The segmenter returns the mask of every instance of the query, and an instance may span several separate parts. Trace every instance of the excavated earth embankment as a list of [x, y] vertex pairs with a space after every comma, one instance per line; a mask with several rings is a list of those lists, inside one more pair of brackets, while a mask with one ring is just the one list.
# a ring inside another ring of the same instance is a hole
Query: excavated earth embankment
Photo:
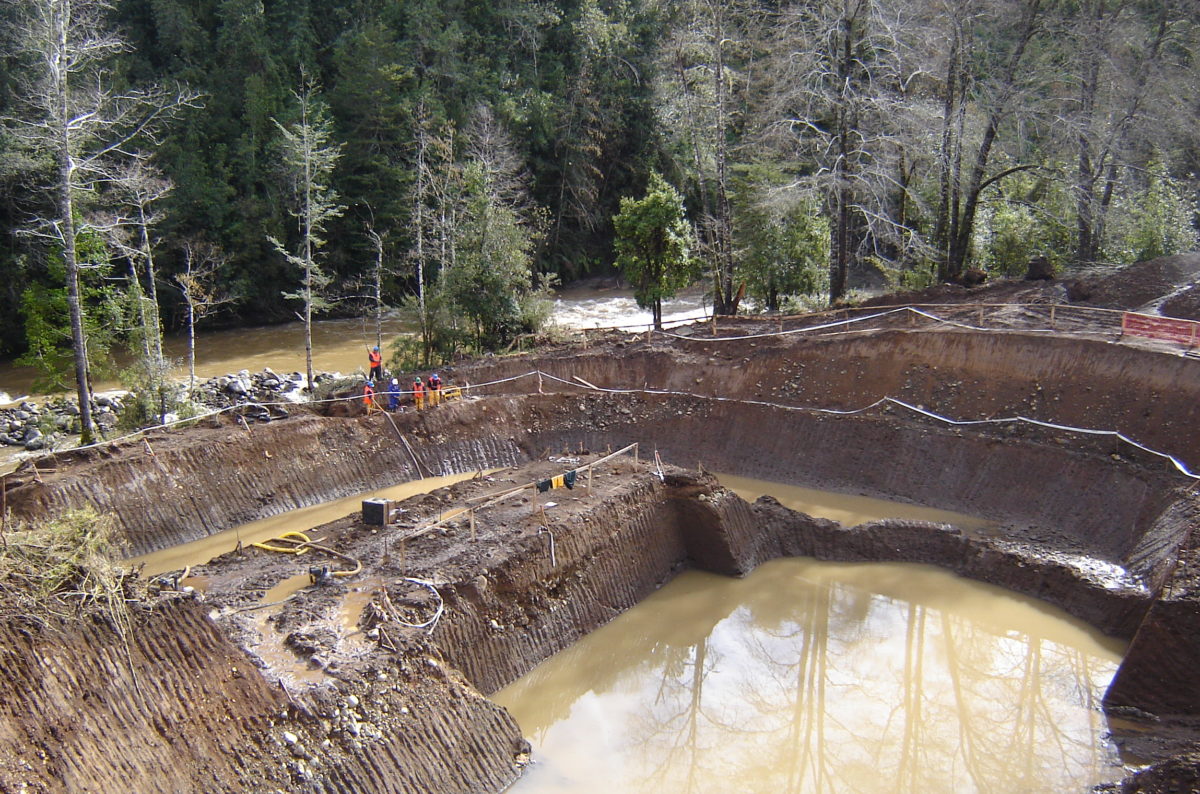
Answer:
[[[192, 571], [208, 581], [203, 599], [171, 595], [140, 618], [128, 651], [111, 626], [40, 628], [10, 622], [3, 674], [30, 696], [1, 707], [0, 733], [14, 750], [0, 760], [0, 790], [77, 790], [63, 781], [82, 780], [94, 791], [142, 790], [497, 791], [516, 778], [526, 751], [517, 726], [483, 697], [630, 606], [687, 566], [738, 576], [773, 556], [803, 554], [825, 559], [924, 561], [1047, 600], [1132, 643], [1106, 701], [1124, 715], [1153, 720], [1144, 736], [1172, 737], [1200, 712], [1195, 483], [1149, 447], [1196, 467], [1200, 449], [1193, 435], [1200, 382], [1193, 359], [1093, 339], [887, 327], [820, 337], [794, 335], [735, 340], [692, 339], [613, 337], [580, 349], [485, 360], [454, 370], [453, 380], [487, 385], [432, 411], [384, 416], [303, 416], [245, 428], [217, 422], [131, 444], [57, 456], [7, 478], [5, 499], [16, 513], [33, 517], [91, 503], [115, 516], [129, 555], [146, 553], [283, 511], [431, 474], [522, 466], [406, 502], [400, 528], [383, 530], [346, 518], [318, 531], [330, 548], [365, 563], [360, 574], [264, 607], [265, 592], [306, 567], [288, 556], [247, 548]], [[884, 521], [850, 528], [789, 511], [766, 497], [749, 506], [700, 471], [720, 471], [924, 504], [990, 518], [996, 528], [980, 532], [924, 522]], [[638, 441], [643, 464], [618, 459], [599, 468], [592, 494], [574, 492], [544, 513], [520, 499], [481, 511], [472, 532], [463, 520], [398, 545], [396, 539], [473, 498], [547, 476]], [[136, 738], [115, 755], [103, 732], [116, 718]], [[656, 450], [675, 466], [658, 478], [644, 462]], [[370, 605], [348, 620], [344, 604], [359, 588]], [[428, 620], [443, 605], [433, 633], [403, 625]], [[222, 701], [205, 710], [197, 702], [219, 693]], [[566, 454], [580, 463], [547, 462]]]

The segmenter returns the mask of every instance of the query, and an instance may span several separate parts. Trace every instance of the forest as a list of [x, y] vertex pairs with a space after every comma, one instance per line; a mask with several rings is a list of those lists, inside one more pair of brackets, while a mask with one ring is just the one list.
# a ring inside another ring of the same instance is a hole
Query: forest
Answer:
[[421, 318], [419, 361], [430, 362], [449, 349], [494, 347], [537, 325], [536, 295], [550, 285], [624, 270], [647, 301], [693, 279], [706, 285], [714, 312], [733, 313], [747, 302], [770, 311], [846, 300], [863, 282], [908, 289], [961, 278], [967, 270], [1021, 276], [1031, 258], [1044, 255], [1059, 273], [1150, 258], [1196, 247], [1200, 119], [1200, 26], [1190, 0], [327, 0], [6, 0], [0, 4], [0, 223], [0, 351], [70, 377], [73, 350], [101, 360], [110, 345], [139, 345], [151, 355], [157, 334], [196, 323], [259, 324], [404, 305]]

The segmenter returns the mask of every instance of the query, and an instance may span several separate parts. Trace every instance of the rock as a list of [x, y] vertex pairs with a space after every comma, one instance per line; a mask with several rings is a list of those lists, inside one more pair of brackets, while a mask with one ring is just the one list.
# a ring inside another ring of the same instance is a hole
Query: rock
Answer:
[[985, 282], [988, 274], [983, 270], [976, 268], [966, 269], [961, 276], [961, 283], [965, 286], [977, 286]]
[[1028, 263], [1025, 280], [1053, 280], [1054, 276], [1053, 266], [1046, 257], [1041, 255], [1033, 257]]
[[290, 731], [283, 731], [282, 738], [284, 743], [290, 746], [295, 745], [298, 741], [298, 736]]
[[247, 395], [247, 389], [241, 380], [237, 379], [231, 379], [224, 385], [224, 391], [231, 394], [240, 395]]
[[45, 440], [43, 434], [35, 426], [27, 429], [22, 439], [25, 449], [31, 451], [35, 451], [43, 449], [45, 445]]
[[93, 401], [97, 407], [110, 407], [112, 404], [112, 399], [105, 395], [96, 395]]
[[32, 418], [30, 413], [26, 411], [22, 410], [17, 410], [12, 414], [13, 418], [19, 422], [25, 422]]

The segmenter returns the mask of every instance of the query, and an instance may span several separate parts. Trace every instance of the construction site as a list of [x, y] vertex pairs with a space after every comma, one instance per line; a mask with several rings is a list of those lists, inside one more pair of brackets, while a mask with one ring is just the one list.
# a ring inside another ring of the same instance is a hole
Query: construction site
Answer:
[[[775, 558], [927, 564], [1052, 605], [1120, 644], [1120, 664], [1095, 711], [1104, 733], [1139, 763], [1116, 766], [1095, 791], [1184, 792], [1200, 786], [1200, 556], [1197, 552], [1200, 390], [1195, 291], [1179, 289], [1200, 271], [1200, 256], [1157, 262], [1120, 278], [1074, 284], [1011, 282], [795, 317], [724, 318], [663, 331], [601, 330], [532, 352], [463, 362], [441, 372], [462, 393], [432, 410], [366, 413], [358, 393], [261, 423], [228, 412], [117, 443], [38, 457], [3, 478], [3, 497], [10, 520], [54, 517], [87, 506], [112, 519], [123, 555], [153, 587], [117, 622], [106, 612], [38, 617], [9, 613], [0, 629], [0, 792], [500, 792], [516, 784], [538, 755], [522, 725], [490, 698], [541, 663], [637, 605], [686, 570], [741, 578]], [[986, 530], [940, 521], [894, 518], [849, 525], [791, 509], [769, 496], [748, 502], [723, 485], [714, 472], [952, 511], [986, 521]], [[256, 532], [256, 523], [342, 498], [340, 516], [316, 523], [295, 518]], [[362, 499], [376, 489], [423, 483], [416, 496]]]

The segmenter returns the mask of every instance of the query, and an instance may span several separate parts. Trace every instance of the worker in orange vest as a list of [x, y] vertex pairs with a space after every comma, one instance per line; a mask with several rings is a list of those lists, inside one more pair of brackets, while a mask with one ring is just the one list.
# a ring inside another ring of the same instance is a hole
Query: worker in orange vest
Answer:
[[369, 353], [369, 359], [370, 369], [368, 377], [371, 379], [382, 379], [382, 358], [379, 347], [375, 346]]
[[424, 387], [420, 377], [415, 377], [413, 385], [413, 394], [416, 410], [421, 410], [424, 406]]
[[435, 406], [439, 404], [441, 395], [440, 393], [441, 383], [440, 376], [436, 373], [432, 373], [428, 379], [427, 386], [427, 398], [430, 406]]
[[369, 379], [365, 381], [363, 389], [363, 402], [368, 414], [371, 414], [376, 408], [374, 397], [375, 394], [373, 381]]

